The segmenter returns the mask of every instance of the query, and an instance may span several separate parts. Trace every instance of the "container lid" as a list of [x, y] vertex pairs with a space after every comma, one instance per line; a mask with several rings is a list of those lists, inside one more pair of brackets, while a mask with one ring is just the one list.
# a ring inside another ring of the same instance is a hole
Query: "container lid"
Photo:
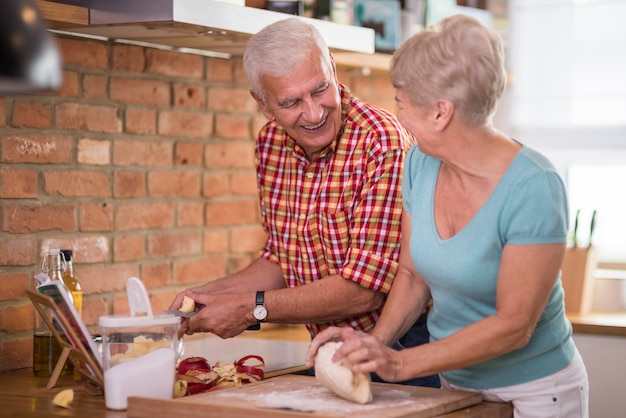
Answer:
[[130, 316], [126, 315], [110, 315], [99, 317], [99, 325], [102, 327], [126, 327], [143, 326], [160, 325], [179, 324], [180, 319], [174, 316], [168, 315], [160, 315], [154, 316], [151, 306], [148, 294], [142, 281], [136, 277], [130, 277], [127, 281], [126, 287], [128, 303], [130, 308]]

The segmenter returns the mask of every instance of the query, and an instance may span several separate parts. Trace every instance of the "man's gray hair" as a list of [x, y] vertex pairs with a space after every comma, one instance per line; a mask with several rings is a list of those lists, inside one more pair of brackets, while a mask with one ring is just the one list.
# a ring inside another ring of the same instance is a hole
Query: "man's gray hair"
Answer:
[[243, 57], [243, 67], [253, 91], [265, 101], [265, 96], [263, 87], [260, 81], [261, 77], [265, 75], [276, 77], [286, 76], [292, 73], [295, 67], [318, 52], [321, 58], [330, 68], [332, 64], [328, 47], [320, 32], [313, 26], [296, 17], [292, 17], [268, 25], [256, 34], [248, 42]]

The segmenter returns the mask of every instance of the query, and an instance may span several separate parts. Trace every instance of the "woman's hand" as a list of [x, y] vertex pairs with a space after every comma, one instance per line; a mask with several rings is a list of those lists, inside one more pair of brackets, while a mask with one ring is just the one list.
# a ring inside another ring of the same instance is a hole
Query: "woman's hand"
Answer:
[[384, 345], [374, 336], [349, 328], [330, 327], [316, 336], [309, 347], [306, 358], [306, 365], [311, 368], [314, 364], [317, 351], [324, 343], [331, 341], [344, 341], [333, 357], [333, 361], [337, 362], [342, 361], [346, 364], [351, 364], [353, 373], [377, 373], [383, 380], [391, 382], [402, 380], [398, 373], [402, 370], [402, 358], [401, 353]]

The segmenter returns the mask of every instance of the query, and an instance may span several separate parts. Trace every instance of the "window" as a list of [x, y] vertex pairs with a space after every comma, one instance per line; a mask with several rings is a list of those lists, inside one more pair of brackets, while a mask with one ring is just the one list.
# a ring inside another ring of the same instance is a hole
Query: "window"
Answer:
[[578, 237], [579, 245], [587, 245], [589, 238], [592, 211], [597, 210], [596, 226], [593, 236], [593, 243], [596, 247], [599, 263], [606, 265], [622, 265], [626, 268], [626, 191], [622, 185], [626, 177], [626, 165], [592, 165], [574, 164], [567, 169], [566, 180], [569, 198], [571, 219], [569, 227], [573, 228], [575, 213], [580, 210], [578, 226]]

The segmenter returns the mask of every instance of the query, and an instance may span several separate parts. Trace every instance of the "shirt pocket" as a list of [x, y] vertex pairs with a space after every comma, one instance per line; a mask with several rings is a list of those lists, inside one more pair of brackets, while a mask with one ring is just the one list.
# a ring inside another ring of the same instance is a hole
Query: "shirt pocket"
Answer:
[[319, 229], [325, 261], [329, 270], [329, 274], [338, 274], [341, 270], [344, 264], [350, 241], [349, 229], [349, 217], [347, 211], [330, 213], [325, 211], [321, 213]]

